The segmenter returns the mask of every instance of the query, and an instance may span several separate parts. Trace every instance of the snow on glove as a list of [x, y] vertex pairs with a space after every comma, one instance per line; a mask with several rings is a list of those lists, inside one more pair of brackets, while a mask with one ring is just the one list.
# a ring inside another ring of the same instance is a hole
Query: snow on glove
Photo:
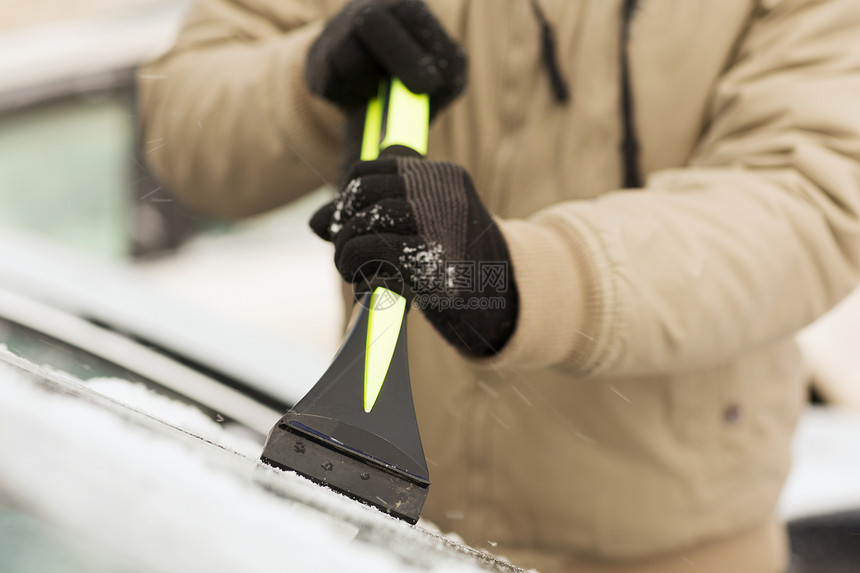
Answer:
[[507, 246], [500, 231], [478, 197], [468, 173], [457, 164], [409, 158], [389, 158], [355, 164], [344, 188], [337, 199], [321, 208], [311, 219], [311, 227], [321, 238], [334, 242], [336, 267], [346, 281], [356, 283], [387, 268], [395, 268], [415, 296], [414, 302], [445, 339], [464, 353], [474, 356], [489, 356], [500, 350], [510, 338], [515, 326], [518, 309], [518, 297]]
[[449, 36], [421, 0], [354, 0], [330, 20], [309, 51], [306, 64], [306, 79], [311, 91], [345, 108], [355, 108], [363, 105], [376, 94], [381, 79], [393, 76], [400, 78], [412, 92], [429, 94], [431, 117], [460, 94], [466, 84], [466, 58], [460, 47]]

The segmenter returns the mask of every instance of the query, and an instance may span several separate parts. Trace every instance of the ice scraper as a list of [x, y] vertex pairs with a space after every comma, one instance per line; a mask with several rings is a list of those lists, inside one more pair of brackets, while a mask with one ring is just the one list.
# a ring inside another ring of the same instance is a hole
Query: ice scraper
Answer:
[[[413, 404], [407, 357], [405, 316], [410, 303], [403, 294], [372, 281], [367, 291], [356, 304], [346, 337], [331, 365], [307, 395], [282, 417], [269, 433], [261, 458], [264, 463], [292, 471], [413, 524], [418, 520], [430, 483]], [[367, 106], [361, 157], [364, 161], [391, 154], [426, 155], [429, 108], [428, 97], [411, 93], [399, 80], [382, 82], [379, 94]]]

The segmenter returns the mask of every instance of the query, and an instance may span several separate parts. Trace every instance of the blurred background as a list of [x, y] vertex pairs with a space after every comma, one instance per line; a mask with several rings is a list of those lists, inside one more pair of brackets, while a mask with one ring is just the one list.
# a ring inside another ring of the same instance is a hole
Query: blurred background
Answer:
[[135, 82], [135, 68], [170, 46], [189, 4], [185, 0], [6, 0], [0, 4], [0, 159], [0, 227], [18, 230], [117, 264], [131, 264], [141, 271], [153, 289], [249, 324], [277, 337], [295, 338], [297, 324], [302, 324], [302, 340], [332, 353], [340, 338], [342, 310], [329, 247], [311, 234], [305, 225], [310, 213], [325, 200], [325, 189], [283, 210], [243, 222], [217, 221], [186, 209], [147, 171], [146, 163], [147, 144], [138, 140]]
[[[155, 289], [215, 312], [253, 325], [272, 335], [292, 339], [300, 323], [302, 340], [329, 352], [336, 348], [340, 335], [342, 310], [329, 246], [314, 238], [307, 228], [306, 219], [331, 191], [323, 189], [282, 210], [242, 222], [213, 220], [182, 206], [146, 169], [146, 154], [159, 144], [138, 141], [135, 68], [170, 47], [190, 2], [186, 0], [6, 0], [0, 4], [0, 166], [0, 227], [18, 230], [114, 263], [134, 265]], [[839, 405], [860, 408], [860, 292], [800, 337], [807, 354], [816, 399]]]

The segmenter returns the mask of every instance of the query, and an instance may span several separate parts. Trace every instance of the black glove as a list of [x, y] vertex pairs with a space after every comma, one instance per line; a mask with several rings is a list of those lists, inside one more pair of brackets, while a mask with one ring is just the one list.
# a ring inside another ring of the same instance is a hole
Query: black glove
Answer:
[[466, 81], [466, 59], [461, 49], [448, 35], [423, 2], [419, 0], [354, 0], [332, 18], [310, 49], [306, 64], [306, 79], [311, 91], [345, 108], [364, 106], [369, 99], [376, 94], [381, 79], [393, 76], [400, 78], [412, 92], [429, 94], [431, 117], [463, 91]]
[[409, 158], [389, 158], [355, 164], [339, 197], [315, 213], [310, 224], [316, 234], [335, 244], [335, 265], [345, 280], [357, 284], [379, 274], [387, 276], [400, 273], [398, 279], [416, 295], [412, 305], [418, 306], [445, 339], [464, 353], [474, 356], [489, 356], [500, 350], [514, 331], [518, 309], [518, 297], [507, 245], [500, 231], [478, 197], [468, 173], [457, 164]]

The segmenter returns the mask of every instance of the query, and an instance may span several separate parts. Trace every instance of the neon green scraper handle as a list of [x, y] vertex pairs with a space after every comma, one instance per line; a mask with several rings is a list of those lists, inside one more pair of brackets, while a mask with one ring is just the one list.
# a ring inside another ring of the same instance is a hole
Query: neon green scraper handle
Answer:
[[[381, 152], [389, 148], [407, 148], [423, 156], [427, 154], [427, 146], [429, 123], [429, 99], [427, 95], [413, 94], [397, 77], [380, 83], [379, 94], [368, 102], [362, 143], [361, 160], [368, 161], [378, 158]], [[369, 414], [376, 403], [387, 375], [401, 330], [405, 323], [405, 315], [408, 307], [405, 297], [385, 287], [375, 287], [369, 301], [364, 374], [364, 411]]]
[[397, 146], [407, 148], [426, 157], [429, 125], [429, 97], [425, 94], [414, 94], [397, 78], [381, 81], [378, 95], [368, 101], [360, 160], [367, 161], [377, 159], [382, 151], [388, 148]]

